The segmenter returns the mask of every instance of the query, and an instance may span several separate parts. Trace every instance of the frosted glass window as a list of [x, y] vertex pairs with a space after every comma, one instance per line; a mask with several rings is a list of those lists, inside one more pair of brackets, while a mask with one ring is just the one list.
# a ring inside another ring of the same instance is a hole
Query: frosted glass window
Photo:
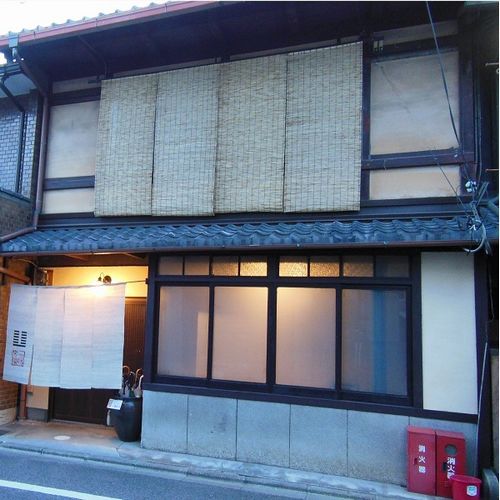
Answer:
[[[442, 81], [438, 56], [433, 54], [397, 59], [384, 59], [373, 62], [371, 69], [370, 130], [370, 151], [372, 155], [446, 149], [458, 147], [450, 121], [448, 105]], [[451, 106], [457, 127], [460, 123], [459, 106], [459, 67], [457, 50], [442, 53], [442, 58], [448, 87]]]
[[333, 389], [335, 385], [335, 322], [336, 316], [335, 301], [336, 293], [335, 289], [319, 288], [290, 288], [280, 287], [277, 292], [277, 343], [276, 366], [276, 380], [278, 384], [327, 388]]
[[77, 188], [75, 189], [61, 189], [44, 191], [43, 198], [42, 213], [46, 214], [85, 213], [94, 212], [95, 204], [95, 194], [93, 188]]
[[158, 342], [158, 375], [172, 375], [194, 377], [207, 377], [207, 369], [209, 297], [209, 287], [162, 287], [160, 291]]
[[159, 259], [158, 270], [159, 274], [164, 275], [183, 275], [183, 256], [170, 256], [168, 257], [162, 257]]
[[52, 106], [50, 110], [49, 130], [47, 144], [46, 178], [54, 178], [80, 176], [90, 176], [95, 174], [97, 126], [100, 101], [91, 101], [64, 105]]
[[373, 260], [372, 256], [345, 256], [343, 260], [343, 275], [350, 277], [373, 277], [374, 272], [373, 269]]
[[310, 277], [339, 277], [339, 258], [330, 256], [317, 256], [315, 257], [311, 257], [310, 262]]
[[376, 290], [344, 289], [342, 293], [342, 388], [346, 390], [406, 396], [407, 392], [407, 352], [406, 337], [407, 333], [406, 294], [404, 290]]
[[267, 276], [267, 259], [265, 258], [245, 257], [241, 257], [240, 266], [240, 276]]
[[376, 271], [377, 277], [409, 277], [409, 260], [407, 256], [376, 256]]
[[369, 187], [370, 191], [369, 196], [370, 200], [405, 199], [423, 198], [430, 197], [450, 197], [458, 194], [462, 194], [461, 183], [462, 181], [460, 167], [457, 165], [444, 165], [440, 166], [431, 166], [400, 168], [385, 170], [374, 170], [370, 171]]
[[185, 275], [200, 275], [207, 276], [209, 273], [209, 256], [185, 256], [184, 271]]
[[307, 257], [280, 257], [279, 268], [279, 275], [283, 277], [307, 277], [308, 273], [308, 266]]
[[221, 276], [238, 276], [238, 257], [234, 257], [213, 257], [212, 264], [212, 275]]
[[266, 379], [267, 310], [268, 292], [267, 288], [261, 287], [215, 287], [214, 317], [214, 339], [212, 377], [216, 379], [255, 382], [265, 383]]

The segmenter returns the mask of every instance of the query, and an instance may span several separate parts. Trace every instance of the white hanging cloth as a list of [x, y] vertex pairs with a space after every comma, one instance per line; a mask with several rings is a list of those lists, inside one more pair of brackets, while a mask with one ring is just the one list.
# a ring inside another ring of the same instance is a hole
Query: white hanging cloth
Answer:
[[37, 296], [36, 289], [32, 287], [17, 285], [12, 285], [10, 292], [10, 302], [7, 329], [7, 336], [3, 375], [4, 380], [25, 384], [29, 384], [30, 373], [32, 361], [33, 343], [35, 329]]
[[4, 379], [25, 384], [30, 383], [34, 385], [69, 388], [103, 388], [118, 389], [121, 384], [123, 357], [125, 297], [125, 284], [77, 287], [37, 287], [13, 285], [11, 289], [6, 356], [4, 364]]

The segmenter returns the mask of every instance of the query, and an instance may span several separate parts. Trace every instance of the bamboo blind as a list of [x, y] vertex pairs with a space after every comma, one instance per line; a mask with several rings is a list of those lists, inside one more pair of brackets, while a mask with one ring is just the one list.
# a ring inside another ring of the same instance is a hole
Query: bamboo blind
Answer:
[[153, 162], [154, 122], [158, 75], [144, 75], [104, 81], [102, 87], [98, 127], [98, 135], [96, 159], [95, 204], [95, 214], [99, 216], [126, 215], [151, 215], [151, 189]]
[[215, 173], [218, 103], [218, 84], [219, 64], [165, 72], [159, 75], [156, 120], [152, 207], [152, 215], [212, 215], [214, 211], [213, 206]]
[[210, 215], [216, 213], [257, 212], [301, 212], [359, 210], [361, 161], [362, 61], [362, 44], [355, 43], [340, 46], [216, 65], [176, 70], [154, 75], [136, 76], [103, 82], [99, 119], [96, 170], [96, 215]]
[[361, 162], [362, 60], [362, 43], [355, 43], [334, 47], [289, 54], [288, 63], [284, 203], [286, 212], [359, 210]]
[[280, 55], [230, 63], [222, 65], [219, 101], [219, 116], [217, 142], [215, 209], [216, 213], [233, 212], [266, 212], [283, 210], [283, 175], [285, 132], [286, 86], [286, 56]]

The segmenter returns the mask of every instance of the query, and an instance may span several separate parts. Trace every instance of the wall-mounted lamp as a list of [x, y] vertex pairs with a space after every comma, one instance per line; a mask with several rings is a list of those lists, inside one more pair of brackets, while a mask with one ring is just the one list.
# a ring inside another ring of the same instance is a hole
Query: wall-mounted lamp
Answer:
[[107, 275], [104, 275], [104, 273], [100, 273], [100, 274], [97, 280], [99, 284], [111, 284], [112, 280], [111, 276]]

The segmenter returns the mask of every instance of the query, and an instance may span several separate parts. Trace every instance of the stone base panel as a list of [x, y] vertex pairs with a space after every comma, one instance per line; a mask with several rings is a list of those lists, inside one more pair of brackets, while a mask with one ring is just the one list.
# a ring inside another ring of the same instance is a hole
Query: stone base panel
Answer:
[[406, 486], [406, 427], [410, 425], [463, 432], [467, 440], [468, 469], [471, 474], [475, 452], [475, 438], [476, 428], [474, 424], [434, 420], [395, 415], [315, 407], [180, 394], [144, 391], [142, 435], [142, 446], [146, 448], [270, 465], [391, 483]]
[[5, 425], [12, 422], [16, 419], [17, 411], [17, 407], [12, 407], [14, 408], [3, 409], [5, 410], [0, 410], [0, 425]]

